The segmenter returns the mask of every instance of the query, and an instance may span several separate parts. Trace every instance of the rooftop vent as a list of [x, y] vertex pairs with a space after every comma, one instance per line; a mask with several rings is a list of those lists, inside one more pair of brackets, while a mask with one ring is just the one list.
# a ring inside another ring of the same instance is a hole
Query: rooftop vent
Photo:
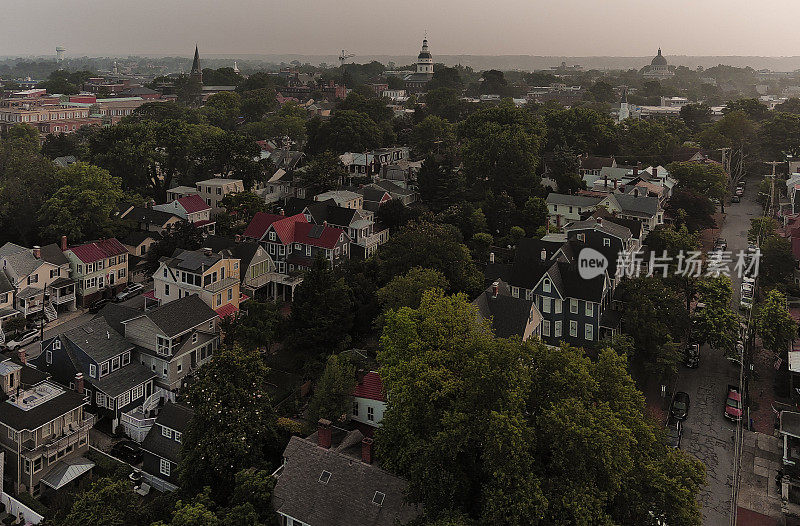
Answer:
[[323, 484], [327, 484], [330, 479], [332, 474], [330, 472], [323, 470], [320, 476], [318, 481]]
[[385, 494], [381, 492], [377, 491], [376, 491], [373, 497], [372, 502], [374, 504], [380, 507], [383, 503], [385, 498]]

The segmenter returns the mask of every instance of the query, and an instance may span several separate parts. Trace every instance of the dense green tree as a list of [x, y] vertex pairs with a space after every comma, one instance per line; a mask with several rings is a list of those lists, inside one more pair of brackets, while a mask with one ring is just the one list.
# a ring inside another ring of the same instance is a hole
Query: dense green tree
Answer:
[[615, 89], [607, 82], [603, 80], [599, 80], [590, 87], [588, 91], [592, 96], [595, 101], [609, 103], [618, 102], [619, 97], [618, 96]]
[[[210, 496], [210, 490], [207, 486], [204, 490], [189, 500], [178, 500], [174, 508], [171, 521], [167, 524], [163, 522], [156, 523], [152, 526], [221, 526], [223, 523], [212, 510], [217, 508]], [[242, 526], [251, 526], [246, 523]]]
[[374, 149], [381, 146], [383, 135], [381, 130], [378, 126], [367, 114], [351, 110], [336, 111], [329, 120], [321, 121], [317, 116], [306, 123], [306, 131], [308, 138], [308, 149], [313, 154], [329, 150], [336, 153], [353, 152], [361, 152]]
[[719, 164], [715, 163], [693, 162], [676, 162], [668, 165], [667, 168], [671, 177], [675, 178], [683, 188], [687, 189], [710, 198], [715, 198], [721, 200], [726, 196], [728, 176]]
[[150, 247], [145, 256], [151, 271], [155, 271], [158, 267], [159, 259], [163, 257], [171, 257], [174, 253], [176, 249], [191, 250], [197, 250], [203, 247], [204, 240], [202, 230], [197, 228], [192, 224], [185, 221], [181, 221], [168, 230], [162, 233], [161, 238], [154, 244]]
[[265, 117], [261, 121], [247, 123], [241, 128], [241, 132], [250, 136], [257, 140], [280, 140], [287, 136], [296, 141], [304, 141], [306, 137], [306, 131], [305, 127], [306, 117], [306, 111], [293, 102], [287, 102], [282, 105], [278, 111]]
[[277, 105], [274, 89], [264, 88], [263, 89], [246, 91], [241, 94], [241, 103], [240, 107], [242, 117], [249, 122], [259, 121], [266, 113], [275, 109]]
[[342, 421], [349, 413], [352, 407], [352, 394], [357, 382], [355, 366], [345, 355], [332, 354], [327, 360], [323, 374], [317, 382], [314, 389], [314, 393], [308, 407], [307, 418], [309, 422], [315, 423], [322, 419], [326, 419], [332, 422]]
[[459, 201], [464, 191], [465, 180], [462, 174], [455, 165], [455, 161], [451, 155], [439, 156], [429, 155], [425, 160], [418, 174], [417, 179], [420, 197], [429, 208], [435, 211], [442, 210]]
[[766, 293], [765, 300], [757, 307], [755, 318], [755, 327], [762, 341], [763, 347], [776, 353], [783, 353], [791, 340], [797, 337], [797, 324], [789, 314], [785, 296], [776, 290], [772, 290]]
[[774, 109], [775, 112], [780, 112], [792, 114], [800, 114], [800, 98], [793, 97], [786, 100], [786, 101], [776, 105]]
[[545, 131], [544, 126], [527, 111], [517, 108], [511, 102], [504, 102], [500, 106], [477, 111], [460, 124], [458, 136], [463, 145], [463, 163], [468, 180], [475, 188], [509, 193], [520, 206], [525, 202], [539, 182], [536, 172], [538, 157]]
[[219, 92], [210, 96], [202, 108], [203, 114], [210, 124], [226, 130], [233, 130], [238, 123], [239, 118], [242, 113], [242, 96], [234, 92]]
[[665, 252], [670, 259], [669, 275], [666, 279], [668, 283], [673, 283], [684, 293], [687, 311], [697, 292], [697, 277], [690, 274], [683, 269], [678, 269], [677, 265], [682, 254], [684, 258], [688, 257], [690, 252], [698, 250], [700, 237], [698, 232], [690, 233], [685, 223], [678, 228], [674, 225], [660, 226], [650, 232], [646, 239], [646, 246], [660, 258]]
[[423, 158], [433, 154], [438, 154], [449, 151], [455, 146], [455, 137], [453, 127], [448, 121], [434, 115], [430, 115], [424, 119], [412, 128], [410, 137], [411, 145], [415, 157]]
[[56, 240], [65, 235], [76, 243], [113, 235], [115, 226], [114, 211], [123, 194], [120, 179], [112, 176], [104, 169], [84, 163], [76, 163], [58, 172], [56, 183], [59, 188], [43, 203], [39, 213], [42, 223], [42, 236], [46, 239]]
[[800, 156], [800, 114], [792, 113], [776, 112], [762, 123], [760, 130], [760, 140], [763, 151], [768, 158], [778, 160], [786, 158], [787, 156], [796, 157]]
[[318, 154], [301, 170], [295, 172], [300, 184], [307, 188], [311, 195], [316, 195], [336, 188], [347, 181], [349, 174], [342, 163], [338, 155], [329, 150]]
[[424, 98], [426, 110], [431, 114], [447, 120], [452, 123], [459, 122], [468, 114], [468, 110], [465, 104], [460, 98], [460, 91], [455, 89], [444, 87], [432, 89], [426, 93]]
[[449, 290], [449, 283], [441, 271], [419, 267], [414, 267], [404, 274], [396, 276], [383, 287], [377, 291], [377, 298], [384, 311], [397, 310], [403, 307], [418, 308], [424, 293], [432, 289]]
[[580, 164], [577, 155], [570, 149], [558, 146], [551, 155], [547, 163], [549, 170], [549, 177], [555, 181], [557, 185], [559, 193], [568, 194], [573, 194], [580, 190], [585, 189], [586, 185], [579, 173]]
[[377, 449], [386, 467], [410, 479], [409, 498], [425, 505], [427, 524], [561, 524], [650, 524], [655, 516], [664, 523], [699, 525], [702, 517], [696, 495], [704, 481], [703, 464], [678, 451], [668, 450], [660, 443], [660, 436], [644, 415], [644, 401], [627, 372], [626, 358], [611, 349], [603, 349], [594, 363], [575, 348], [550, 348], [536, 341], [494, 339], [488, 325], [476, 323], [476, 311], [464, 296], [445, 297], [433, 290], [424, 295], [419, 309], [404, 308], [389, 314], [378, 357], [384, 387], [391, 393], [382, 426], [377, 433]]
[[791, 284], [796, 262], [792, 251], [791, 240], [786, 238], [775, 236], [766, 238], [761, 244], [760, 249], [761, 253], [759, 265], [759, 275], [761, 278], [761, 284], [766, 288], [777, 287], [782, 290], [786, 290], [787, 284]]
[[141, 507], [137, 501], [128, 481], [120, 479], [101, 478], [92, 484], [90, 488], [78, 494], [69, 512], [61, 524], [63, 526], [83, 526], [90, 524], [101, 526], [138, 526]]
[[224, 343], [229, 344], [237, 344], [246, 351], [269, 351], [272, 345], [280, 340], [284, 329], [285, 322], [278, 303], [271, 301], [260, 301], [252, 297], [241, 305], [241, 313], [234, 319], [224, 318], [221, 323], [224, 335]]
[[667, 204], [666, 208], [676, 219], [676, 225], [685, 226], [690, 232], [694, 233], [704, 229], [714, 227], [715, 223], [713, 216], [716, 212], [716, 208], [713, 202], [705, 195], [693, 191], [680, 188], [676, 188]]
[[733, 349], [738, 336], [739, 324], [738, 317], [731, 307], [732, 290], [730, 278], [724, 275], [714, 278], [708, 277], [698, 282], [699, 301], [704, 303], [705, 307], [698, 312], [694, 313], [692, 317], [693, 327], [693, 341], [701, 344], [708, 343], [712, 348], [727, 351]]
[[268, 388], [269, 384], [268, 371], [261, 354], [236, 347], [223, 346], [217, 352], [212, 361], [200, 368], [186, 391], [186, 399], [193, 409], [193, 416], [183, 437], [179, 472], [184, 490], [197, 492], [205, 486], [209, 486], [216, 501], [224, 502], [233, 491], [236, 473], [249, 467], [270, 468], [270, 461], [278, 451], [276, 420]]
[[473, 263], [469, 250], [462, 242], [462, 237], [457, 228], [451, 225], [444, 225], [426, 222], [410, 223], [410, 224], [398, 233], [394, 234], [374, 257], [378, 265], [379, 283], [387, 284], [394, 276], [404, 274], [415, 267], [434, 269], [442, 273], [450, 285], [449, 291], [464, 291], [471, 294], [478, 294], [482, 288], [483, 277]]
[[546, 202], [542, 197], [530, 197], [526, 202], [523, 208], [518, 211], [518, 216], [516, 223], [529, 233], [533, 233], [547, 227], [548, 223], [549, 214]]
[[60, 133], [58, 134], [48, 134], [43, 141], [41, 150], [42, 154], [51, 159], [54, 159], [58, 157], [71, 155], [78, 156], [80, 153], [79, 134], [75, 133]]
[[687, 104], [680, 108], [680, 116], [688, 128], [694, 132], [698, 131], [702, 126], [711, 122], [711, 111], [710, 107], [702, 103], [695, 103], [691, 104]]
[[671, 154], [683, 143], [683, 138], [666, 122], [659, 120], [646, 120], [628, 119], [617, 126], [617, 136], [616, 140], [620, 153], [625, 157], [641, 161], [652, 165], [665, 164], [671, 160]]
[[723, 113], [727, 114], [739, 111], [743, 112], [751, 119], [758, 121], [765, 119], [769, 114], [769, 108], [763, 104], [758, 99], [752, 98], [744, 98], [742, 99], [728, 101], [723, 109]]
[[610, 116], [590, 108], [578, 107], [567, 109], [552, 107], [548, 106], [542, 113], [547, 129], [547, 151], [552, 151], [558, 148], [570, 149], [578, 153], [598, 155], [608, 155], [613, 153], [615, 136], [615, 125]]
[[378, 123], [391, 120], [393, 116], [393, 110], [388, 107], [389, 100], [385, 98], [365, 97], [352, 91], [347, 97], [338, 104], [336, 111], [349, 110], [368, 115], [374, 122]]
[[206, 68], [202, 69], [203, 82], [205, 85], [214, 86], [236, 86], [242, 82], [245, 79], [231, 67], [224, 67], [216, 69]]
[[267, 206], [263, 198], [252, 192], [245, 191], [226, 195], [220, 202], [220, 205], [225, 211], [218, 212], [215, 217], [217, 234], [228, 234], [238, 231], [248, 225], [257, 212], [267, 212]]
[[418, 209], [407, 206], [399, 199], [392, 199], [381, 204], [375, 214], [375, 220], [381, 225], [394, 231], [404, 226], [409, 222], [418, 218], [420, 214]]
[[501, 97], [509, 95], [509, 88], [503, 72], [498, 70], [493, 69], [482, 72], [481, 77], [482, 80], [480, 84], [479, 91], [482, 94], [500, 95]]
[[442, 88], [454, 89], [459, 91], [463, 89], [464, 85], [459, 72], [458, 68], [441, 65], [437, 64], [432, 77], [427, 86], [428, 91], [435, 89]]
[[243, 92], [276, 87], [280, 82], [276, 76], [272, 75], [265, 71], [260, 71], [250, 75], [237, 85], [237, 91]]
[[747, 235], [748, 241], [760, 243], [767, 239], [776, 235], [779, 224], [775, 218], [762, 216], [749, 219], [751, 225]]
[[322, 257], [317, 257], [313, 262], [310, 270], [305, 273], [302, 283], [296, 287], [290, 317], [288, 323], [288, 335], [287, 344], [299, 358], [306, 357], [308, 361], [325, 359], [330, 354], [346, 349], [351, 340], [350, 331], [353, 325], [353, 302], [350, 290], [343, 278], [338, 277], [329, 267], [328, 261]]

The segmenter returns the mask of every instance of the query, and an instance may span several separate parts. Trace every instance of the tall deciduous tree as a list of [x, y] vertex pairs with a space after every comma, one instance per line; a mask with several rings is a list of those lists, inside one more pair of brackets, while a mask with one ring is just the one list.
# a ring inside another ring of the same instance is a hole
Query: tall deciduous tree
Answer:
[[77, 496], [69, 512], [61, 524], [65, 526], [83, 526], [89, 524], [101, 526], [135, 526], [139, 525], [140, 507], [128, 482], [121, 479], [101, 478], [92, 484], [90, 488]]
[[361, 152], [373, 149], [381, 146], [383, 135], [381, 128], [366, 114], [350, 110], [337, 111], [329, 120], [322, 121], [318, 118], [313, 118], [306, 123], [306, 130], [308, 138], [308, 150], [313, 154], [329, 150], [339, 154], [347, 152]]
[[782, 353], [790, 341], [797, 336], [797, 325], [789, 313], [784, 295], [776, 290], [768, 291], [764, 302], [758, 307], [755, 322], [755, 327], [762, 340], [764, 347], [776, 353]]
[[671, 176], [675, 178], [682, 187], [711, 198], [723, 199], [726, 194], [728, 177], [721, 165], [715, 163], [693, 162], [681, 162], [668, 164], [668, 170]]
[[712, 348], [727, 351], [733, 349], [738, 335], [739, 323], [738, 318], [731, 306], [732, 289], [730, 280], [727, 276], [721, 275], [715, 278], [709, 277], [698, 282], [699, 300], [705, 304], [704, 308], [693, 314], [693, 340], [700, 344], [708, 343]]
[[327, 359], [325, 370], [315, 386], [313, 395], [309, 405], [307, 414], [309, 422], [314, 423], [323, 418], [336, 423], [348, 415], [351, 409], [352, 394], [357, 382], [355, 367], [346, 356], [333, 354]]
[[195, 492], [207, 485], [217, 501], [225, 501], [234, 487], [236, 472], [251, 467], [269, 467], [269, 461], [277, 452], [276, 418], [268, 390], [268, 371], [261, 354], [236, 347], [223, 346], [211, 362], [199, 369], [194, 380], [187, 389], [186, 398], [194, 412], [182, 442], [180, 468], [180, 476], [183, 488]]

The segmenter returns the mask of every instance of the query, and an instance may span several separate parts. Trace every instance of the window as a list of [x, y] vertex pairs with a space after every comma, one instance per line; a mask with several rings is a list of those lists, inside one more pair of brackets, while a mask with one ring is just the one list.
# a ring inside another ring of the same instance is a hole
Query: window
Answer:
[[318, 482], [322, 483], [323, 484], [327, 484], [329, 481], [331, 477], [331, 472], [324, 470], [323, 470], [318, 480]]
[[129, 364], [131, 360], [130, 350], [122, 355], [122, 365], [124, 366]]
[[99, 407], [104, 407], [105, 405], [105, 396], [102, 392], [98, 391], [96, 393], [96, 405]]
[[180, 373], [182, 372], [182, 363], [178, 363], [177, 366], [177, 372]]
[[77, 265], [77, 273], [79, 274], [83, 274], [83, 265]]
[[192, 343], [197, 343], [198, 338], [198, 334], [196, 332], [192, 334]]
[[593, 317], [594, 313], [594, 304], [586, 300], [585, 305], [585, 315], [589, 317]]
[[165, 284], [164, 287], [164, 292], [165, 296], [169, 296], [170, 295], [169, 284]]
[[131, 395], [130, 394], [131, 400], [136, 400], [142, 397], [144, 393], [144, 385], [139, 385], [130, 391]]
[[610, 242], [610, 238], [604, 238], [603, 241], [603, 246], [608, 247], [610, 247], [611, 243]]
[[41, 470], [43, 466], [43, 457], [40, 456], [33, 461], [33, 472], [35, 473]]
[[542, 286], [544, 292], [551, 292], [551, 281], [547, 278], [546, 277], [543, 281]]
[[562, 336], [562, 321], [555, 321], [554, 326], [554, 337], [558, 337], [557, 338]]
[[171, 470], [171, 466], [169, 461], [165, 459], [160, 459], [160, 473], [166, 476], [170, 476]]
[[370, 421], [374, 421], [374, 408], [372, 407], [368, 407], [367, 410], [367, 419]]
[[578, 302], [576, 299], [572, 298], [570, 300], [570, 313], [575, 314], [579, 313], [578, 312]]
[[57, 339], [53, 341], [53, 349], [56, 350], [60, 350], [61, 348], [61, 341]]
[[562, 300], [557, 298], [555, 299], [554, 300], [554, 312], [558, 314], [562, 313]]
[[163, 273], [163, 277], [166, 278], [168, 277], [168, 271], [166, 267], [165, 266]]
[[573, 207], [571, 206], [568, 207], [568, 212], [571, 213], [573, 212]]
[[119, 396], [119, 407], [123, 407], [129, 404], [131, 400], [129, 391], [125, 392]]
[[593, 340], [593, 326], [590, 324], [585, 324], [585, 338], [588, 342], [589, 341]]
[[126, 269], [124, 268], [122, 268], [118, 270], [118, 277], [121, 278], [125, 277], [126, 275]]
[[157, 336], [157, 353], [164, 355], [169, 355], [171, 350], [171, 341], [168, 339], [161, 336]]
[[271, 241], [275, 241], [276, 237], [276, 236], [275, 232], [270, 232], [269, 235], [269, 240]]
[[90, 377], [95, 378], [97, 377], [97, 370], [96, 365], [92, 364], [90, 364], [89, 369]]
[[543, 320], [542, 325], [542, 334], [545, 336], [550, 336], [550, 321], [547, 320]]
[[109, 366], [109, 362], [107, 361], [101, 364], [101, 370], [100, 375], [101, 377], [107, 375], [109, 372], [110, 367]]
[[551, 311], [551, 298], [543, 297], [542, 300], [542, 312], [545, 313], [550, 313]]
[[227, 294], [227, 300], [230, 301], [232, 300], [232, 290], [234, 289], [228, 289]]
[[38, 283], [38, 274], [31, 274], [33, 275], [29, 275], [27, 279], [27, 284], [30, 285], [33, 283]]
[[25, 458], [24, 461], [24, 472], [27, 474], [29, 474], [31, 468], [29, 459]]
[[48, 364], [52, 364], [52, 352], [51, 350], [47, 350], [46, 353], [46, 361]]
[[577, 337], [577, 322], [575, 321], [570, 321], [570, 336], [575, 337]]
[[113, 371], [119, 369], [120, 365], [121, 358], [122, 357], [118, 356], [114, 358], [113, 357], [111, 369]]
[[359, 414], [359, 405], [357, 401], [353, 401], [352, 406], [352, 415], [357, 417]]
[[209, 330], [213, 330], [214, 328], [214, 321], [212, 320], [213, 321], [209, 321]]
[[162, 427], [162, 435], [168, 438], [172, 438], [172, 431], [170, 428], [163, 426]]
[[511, 292], [513, 297], [518, 298], [519, 298], [519, 288], [517, 287], [511, 287]]
[[306, 245], [305, 248], [305, 252], [306, 256], [311, 256], [311, 249], [312, 251], [311, 245]]
[[381, 506], [385, 498], [385, 494], [381, 492], [377, 491], [376, 491], [373, 497], [372, 502], [374, 504], [378, 506]]

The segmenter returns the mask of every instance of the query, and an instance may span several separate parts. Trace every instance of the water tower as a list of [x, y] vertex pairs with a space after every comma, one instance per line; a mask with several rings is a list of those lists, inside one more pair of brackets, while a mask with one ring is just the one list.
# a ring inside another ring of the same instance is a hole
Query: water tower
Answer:
[[56, 58], [58, 63], [62, 63], [64, 59], [64, 54], [66, 50], [66, 49], [60, 46], [56, 47]]

